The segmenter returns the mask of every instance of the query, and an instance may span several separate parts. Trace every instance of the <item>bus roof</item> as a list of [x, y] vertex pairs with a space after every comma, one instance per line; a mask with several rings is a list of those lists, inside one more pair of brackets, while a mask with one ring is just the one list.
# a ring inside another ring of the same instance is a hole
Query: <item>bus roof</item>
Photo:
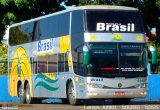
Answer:
[[42, 16], [29, 20], [23, 21], [19, 23], [16, 23], [10, 26], [9, 27], [9, 28], [17, 26], [31, 22], [43, 19], [49, 17], [60, 14], [73, 11], [78, 10], [94, 9], [96, 10], [100, 9], [113, 10], [139, 10], [136, 8], [124, 6], [120, 6], [106, 5], [91, 5], [89, 6], [84, 6], [74, 7], [61, 11], [46, 15]]
[[139, 10], [136, 8], [124, 6], [120, 6], [108, 5], [91, 5], [89, 6], [82, 6], [78, 8], [85, 9], [102, 9], [115, 10]]

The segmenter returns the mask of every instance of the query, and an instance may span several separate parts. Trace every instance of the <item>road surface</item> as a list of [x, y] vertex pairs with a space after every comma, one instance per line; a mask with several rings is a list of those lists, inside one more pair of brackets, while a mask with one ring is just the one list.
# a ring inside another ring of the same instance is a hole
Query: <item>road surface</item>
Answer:
[[135, 101], [130, 103], [132, 104], [126, 105], [111, 105], [111, 103], [109, 102], [101, 101], [95, 102], [97, 101], [92, 101], [84, 105], [74, 106], [67, 104], [55, 103], [51, 103], [35, 104], [27, 104], [11, 103], [1, 103], [0, 106], [0, 110], [160, 110], [160, 101], [158, 102], [149, 102], [145, 101], [141, 102], [142, 101]]

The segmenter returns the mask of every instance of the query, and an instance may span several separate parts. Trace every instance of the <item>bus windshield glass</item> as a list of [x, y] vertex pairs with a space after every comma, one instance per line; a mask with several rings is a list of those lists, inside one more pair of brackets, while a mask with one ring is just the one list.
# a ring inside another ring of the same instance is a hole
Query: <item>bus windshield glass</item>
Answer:
[[[103, 73], [105, 74], [118, 73], [118, 54], [117, 45], [115, 44], [116, 45], [112, 44], [103, 44], [99, 43], [101, 44], [90, 44], [90, 54], [89, 52], [90, 58], [90, 62], [92, 66], [93, 64], [94, 69], [93, 73], [97, 74], [100, 73], [99, 75]], [[108, 71], [108, 70], [112, 70], [113, 71]]]
[[89, 44], [90, 52], [89, 50], [90, 60], [90, 65], [92, 65], [92, 69], [93, 75], [102, 76], [119, 77], [117, 76], [124, 77], [142, 76], [146, 75], [146, 55], [145, 48], [144, 44], [139, 44], [131, 43], [133, 44], [127, 43], [111, 43], [107, 44], [99, 43], [91, 43], [93, 44]]
[[86, 10], [86, 31], [89, 32], [110, 32], [127, 33], [140, 33], [144, 32], [143, 27], [142, 20], [139, 11], [135, 10], [136, 11], [126, 10], [122, 10], [124, 11], [118, 10]]

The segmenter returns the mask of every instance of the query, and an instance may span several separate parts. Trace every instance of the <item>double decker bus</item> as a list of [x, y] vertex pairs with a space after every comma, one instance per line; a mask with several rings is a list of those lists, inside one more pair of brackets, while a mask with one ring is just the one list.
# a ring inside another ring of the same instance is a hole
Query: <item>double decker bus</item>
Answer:
[[19, 23], [11, 25], [9, 28], [9, 47], [8, 52], [9, 70], [9, 92], [11, 96], [18, 96], [22, 103], [33, 103], [42, 102], [42, 99], [49, 98], [58, 98], [62, 99], [62, 102], [68, 102], [73, 105], [79, 104], [81, 100], [92, 99], [111, 99], [114, 104], [120, 103], [124, 104], [128, 104], [132, 98], [144, 97], [146, 96], [147, 80], [147, 50], [143, 25], [139, 10], [135, 8], [120, 6], [84, 6], [80, 7], [76, 7], [68, 10], [58, 12]]

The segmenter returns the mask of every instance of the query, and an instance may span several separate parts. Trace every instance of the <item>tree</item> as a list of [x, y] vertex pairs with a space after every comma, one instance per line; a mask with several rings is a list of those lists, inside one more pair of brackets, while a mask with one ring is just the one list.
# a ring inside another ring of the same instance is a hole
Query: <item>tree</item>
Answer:
[[69, 6], [74, 5], [78, 6], [87, 5], [118, 5], [134, 7], [139, 8], [142, 14], [144, 22], [145, 27], [145, 31], [149, 33], [149, 34], [147, 34], [150, 38], [150, 40], [154, 39], [156, 42], [160, 42], [160, 41], [154, 38], [153, 37], [149, 32], [152, 27], [157, 27], [157, 32], [158, 30], [160, 34], [160, 0], [116, 0], [1, 0], [0, 3], [0, 15], [1, 13], [0, 20], [0, 39], [1, 41], [5, 28], [5, 26], [8, 25], [18, 22], [26, 20], [40, 16], [55, 12], [63, 9], [64, 8], [60, 6], [60, 3], [65, 2], [65, 4]]
[[0, 45], [0, 75], [7, 75], [8, 66], [7, 61], [7, 47], [1, 44]]
[[[61, 7], [57, 1], [53, 0], [1, 0], [0, 3], [0, 38], [0, 42], [3, 38], [3, 36], [7, 25], [10, 25], [14, 23], [19, 22], [30, 19], [44, 15], [58, 11], [63, 9], [63, 7]], [[8, 48], [1, 44], [0, 45], [0, 71], [1, 75], [5, 73], [7, 73], [7, 63], [4, 62], [6, 58], [7, 49]], [[24, 38], [22, 41], [22, 39], [17, 40], [15, 39], [10, 39], [12, 40], [16, 40], [16, 42], [23, 42], [23, 40], [25, 40], [27, 40], [27, 36], [24, 34], [23, 34], [20, 30], [15, 32], [20, 32], [15, 34], [20, 34], [24, 36]], [[18, 39], [18, 35], [17, 38]], [[4, 68], [1, 68], [2, 67]]]
[[10, 25], [14, 23], [19, 22], [30, 19], [44, 15], [58, 11], [63, 9], [56, 0], [1, 0], [0, 3], [0, 22], [1, 20], [0, 25], [0, 41], [3, 37], [3, 35], [5, 28], [6, 25]]

